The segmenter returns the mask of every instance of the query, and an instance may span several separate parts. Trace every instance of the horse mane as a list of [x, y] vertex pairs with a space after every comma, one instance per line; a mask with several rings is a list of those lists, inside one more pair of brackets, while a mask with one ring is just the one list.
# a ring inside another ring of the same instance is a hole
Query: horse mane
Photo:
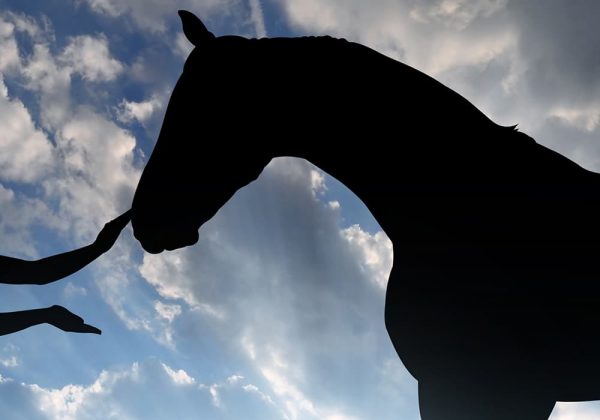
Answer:
[[[468, 110], [469, 107], [475, 114], [480, 114], [486, 122], [490, 123], [489, 127], [501, 133], [521, 133], [518, 128], [518, 124], [504, 126], [496, 123], [468, 100], [458, 93], [425, 73], [398, 60], [362, 44], [356, 43], [343, 38], [337, 38], [327, 35], [322, 36], [308, 36], [289, 38], [252, 38], [251, 40], [257, 43], [258, 48], [262, 45], [267, 46], [271, 43], [284, 42], [288, 43], [288, 40], [295, 40], [297, 45], [307, 46], [311, 44], [318, 48], [329, 49], [333, 52], [345, 50], [348, 54], [352, 54], [360, 52], [370, 55], [374, 58], [379, 57], [387, 60], [390, 66], [397, 66], [400, 68], [408, 69], [415, 78], [427, 78], [433, 85], [437, 85], [441, 88], [440, 91], [450, 96], [454, 96], [460, 99]], [[357, 60], [366, 58], [357, 54]], [[304, 48], [305, 51], [309, 51], [309, 48]], [[288, 48], [293, 48], [290, 43]]]
[[[518, 124], [505, 126], [497, 124], [466, 98], [430, 76], [400, 61], [385, 55], [367, 46], [350, 41], [343, 38], [337, 38], [327, 35], [319, 36], [247, 38], [235, 35], [224, 35], [216, 38], [217, 42], [227, 43], [229, 47], [254, 48], [258, 56], [269, 57], [273, 54], [284, 54], [287, 59], [298, 60], [304, 62], [334, 55], [346, 58], [353, 63], [373, 62], [375, 67], [383, 66], [391, 70], [386, 77], [397, 73], [399, 78], [403, 76], [415, 79], [407, 82], [411, 84], [415, 81], [435, 90], [434, 94], [454, 105], [463, 107], [465, 114], [471, 116], [464, 119], [472, 123], [477, 120], [481, 125], [498, 133], [522, 134], [518, 128]], [[187, 61], [202, 60], [199, 56], [195, 57], [196, 47]], [[392, 69], [397, 68], [397, 72]]]

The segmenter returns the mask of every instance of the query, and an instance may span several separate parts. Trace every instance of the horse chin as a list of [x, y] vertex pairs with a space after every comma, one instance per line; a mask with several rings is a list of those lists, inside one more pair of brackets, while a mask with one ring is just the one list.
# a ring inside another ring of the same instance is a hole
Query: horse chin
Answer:
[[174, 239], [165, 245], [164, 249], [170, 251], [181, 248], [194, 245], [198, 242], [199, 238], [198, 229], [192, 230], [181, 235], [177, 235]]
[[162, 253], [165, 249], [165, 248], [159, 245], [153, 243], [143, 242], [140, 241], [141, 244], [143, 249], [147, 252], [151, 254], [158, 254]]

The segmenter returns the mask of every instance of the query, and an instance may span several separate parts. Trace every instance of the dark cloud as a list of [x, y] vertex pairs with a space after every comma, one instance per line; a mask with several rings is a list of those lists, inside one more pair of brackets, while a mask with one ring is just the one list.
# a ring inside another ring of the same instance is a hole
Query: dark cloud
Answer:
[[597, 99], [600, 83], [600, 32], [597, 27], [598, 17], [600, 13], [600, 3], [593, 2], [554, 0], [539, 2], [529, 0], [510, 2], [509, 10], [520, 32], [519, 48], [522, 60], [527, 62], [528, 70], [524, 83], [534, 97], [541, 101], [550, 100], [561, 102], [582, 103]]

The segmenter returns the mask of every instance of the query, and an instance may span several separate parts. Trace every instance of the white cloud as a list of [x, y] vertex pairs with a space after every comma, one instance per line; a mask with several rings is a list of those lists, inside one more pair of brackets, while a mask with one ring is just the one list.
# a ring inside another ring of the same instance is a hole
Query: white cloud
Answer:
[[38, 181], [50, 173], [53, 165], [53, 147], [43, 132], [37, 128], [33, 122], [30, 114], [22, 102], [17, 99], [11, 99], [8, 95], [8, 90], [0, 74], [0, 178], [8, 181], [27, 182]]
[[161, 363], [166, 372], [172, 380], [174, 384], [182, 386], [190, 386], [196, 384], [196, 380], [192, 377], [187, 374], [188, 373], [181, 369], [179, 369], [176, 371], [167, 365], [163, 363]]
[[[38, 118], [45, 131], [37, 128], [32, 115], [21, 101], [9, 97], [6, 85], [0, 80], [0, 124], [3, 128], [0, 137], [0, 180], [23, 182], [43, 186], [42, 199], [52, 204], [52, 210], [39, 204], [33, 208], [46, 214], [48, 221], [41, 220], [45, 226], [71, 231], [77, 242], [93, 239], [107, 218], [128, 207], [141, 170], [134, 163], [135, 138], [91, 107], [78, 104], [71, 97], [71, 75], [78, 72], [86, 82], [111, 81], [122, 69], [122, 65], [110, 56], [107, 37], [83, 35], [71, 38], [62, 53], [56, 53], [56, 40], [48, 22], [42, 18], [41, 23], [27, 16], [4, 12], [2, 16], [4, 38], [15, 39], [15, 30], [28, 36], [32, 44], [29, 55], [20, 53], [24, 58], [15, 71], [9, 75], [38, 98], [39, 112]], [[61, 222], [53, 222], [57, 217]]]
[[125, 18], [132, 20], [138, 28], [148, 33], [163, 35], [173, 24], [177, 29], [178, 34], [174, 41], [177, 45], [177, 54], [186, 57], [189, 52], [189, 44], [180, 33], [180, 23], [175, 11], [182, 9], [191, 11], [206, 23], [214, 16], [218, 22], [224, 18], [231, 20], [239, 32], [246, 36], [257, 37], [265, 37], [267, 33], [263, 11], [263, 7], [260, 0], [241, 1], [237, 0], [176, 0], [166, 3], [160, 0], [80, 0], [80, 3], [86, 3], [94, 12], [114, 18]]
[[386, 288], [393, 261], [393, 247], [391, 241], [384, 232], [380, 231], [372, 235], [362, 230], [359, 225], [354, 225], [343, 230], [342, 235], [349, 243], [356, 254], [363, 270], [367, 271], [367, 277], [380, 287], [384, 292]]
[[[0, 357], [0, 365], [6, 368], [13, 368], [21, 366], [20, 358], [16, 356], [18, 355], [20, 349], [16, 346], [10, 343], [5, 345], [2, 349]], [[3, 380], [2, 375], [0, 375], [0, 384]]]
[[17, 357], [13, 355], [8, 358], [4, 358], [0, 359], [0, 364], [5, 367], [9, 368], [13, 368], [19, 366], [19, 363]]
[[102, 298], [110, 307], [127, 329], [148, 334], [159, 344], [171, 350], [176, 350], [177, 344], [176, 339], [182, 331], [175, 329], [181, 322], [185, 323], [192, 319], [199, 313], [203, 315], [212, 314], [201, 305], [190, 307], [181, 305], [182, 302], [172, 303], [156, 300], [156, 291], [147, 287], [145, 282], [141, 281], [136, 273], [135, 263], [138, 259], [139, 246], [128, 227], [123, 234], [110, 252], [95, 262], [93, 268], [94, 278]]
[[206, 16], [214, 13], [219, 10], [224, 11], [229, 10], [237, 3], [233, 1], [213, 0], [177, 0], [166, 3], [160, 0], [82, 0], [95, 12], [112, 17], [117, 17], [125, 15], [129, 16], [139, 28], [152, 32], [161, 33], [166, 30], [166, 20], [173, 19], [177, 19], [176, 11], [180, 9], [192, 10], [200, 16]]
[[216, 407], [221, 407], [221, 403], [218, 390], [219, 386], [217, 385], [212, 385], [208, 387], [207, 388], [211, 396], [213, 405]]
[[13, 70], [20, 65], [20, 59], [16, 40], [13, 34], [15, 28], [14, 24], [0, 17], [0, 72], [5, 72]]
[[600, 402], [571, 403], [563, 402], [558, 402], [548, 420], [597, 420], [600, 416]]
[[252, 393], [255, 393], [259, 395], [261, 399], [269, 404], [274, 404], [273, 399], [268, 395], [267, 395], [260, 391], [260, 390], [257, 386], [250, 384], [248, 384], [243, 386], [244, 391]]
[[[91, 417], [84, 412], [91, 407], [86, 407], [93, 399], [100, 399], [110, 394], [111, 389], [117, 383], [125, 380], [129, 380], [135, 382], [138, 375], [139, 366], [136, 362], [129, 370], [118, 372], [111, 372], [103, 371], [95, 382], [88, 386], [76, 385], [71, 384], [57, 389], [47, 389], [34, 384], [26, 386], [32, 391], [32, 397], [36, 398], [38, 402], [40, 411], [44, 413], [50, 418], [60, 418], [66, 420]], [[116, 407], [111, 407], [107, 418], [115, 418], [115, 415], [121, 411]]]
[[[282, 419], [280, 411], [262, 397], [268, 398], [256, 386], [241, 382], [229, 385], [225, 381], [208, 385], [198, 383], [184, 369], [176, 369], [157, 359], [148, 359], [142, 362], [134, 362], [128, 366], [104, 370], [89, 385], [69, 384], [55, 388], [19, 382], [12, 379], [0, 376], [0, 390], [3, 396], [2, 405], [2, 417], [6, 419], [42, 419], [81, 420], [104, 419], [132, 420], [143, 419], [169, 420], [176, 418], [188, 418], [192, 415], [199, 418], [218, 418], [239, 419], [252, 412], [261, 413], [261, 419], [268, 420]], [[221, 399], [220, 406], [216, 407], [212, 401], [211, 389], [217, 389]]]
[[436, 0], [434, 1], [426, 1], [417, 3], [410, 11], [410, 17], [420, 22], [428, 22], [433, 21], [456, 28], [460, 30], [465, 28], [475, 19], [481, 16], [488, 17], [505, 7], [509, 0]]
[[143, 278], [156, 288], [158, 293], [165, 298], [175, 300], [179, 299], [185, 302], [191, 307], [198, 307], [200, 304], [192, 294], [188, 293], [188, 287], [192, 286], [186, 282], [182, 284], [182, 278], [178, 279], [177, 275], [180, 271], [184, 263], [181, 250], [169, 253], [165, 253], [158, 256], [154, 256], [150, 254], [144, 254], [143, 263], [139, 268], [141, 274]]
[[16, 33], [20, 32], [37, 41], [47, 36], [50, 36], [49, 24], [46, 18], [42, 18], [43, 27], [39, 26], [37, 22], [32, 18], [25, 15], [5, 10], [0, 12], [0, 72], [14, 73], [21, 65], [21, 59], [15, 35]]
[[[135, 362], [125, 367], [103, 370], [90, 384], [69, 384], [55, 388], [19, 382], [7, 377], [0, 376], [0, 390], [3, 396], [3, 419], [36, 419], [87, 420], [106, 419], [125, 420], [189, 418], [191, 412], [197, 418], [227, 418], [236, 419], [248, 416], [269, 420], [282, 419], [280, 412], [268, 401], [269, 397], [262, 393], [258, 387], [242, 382], [229, 384], [225, 381], [208, 385], [199, 383], [182, 369], [176, 369], [157, 359], [148, 359], [142, 362]], [[221, 399], [219, 408], [213, 404], [211, 389], [216, 391]], [[248, 386], [253, 388], [250, 392]]]
[[340, 203], [336, 200], [332, 200], [327, 203], [329, 207], [333, 210], [336, 210], [340, 208]]
[[83, 78], [92, 82], [104, 82], [113, 80], [122, 72], [124, 67], [119, 61], [112, 57], [109, 51], [107, 38], [103, 35], [96, 36], [83, 35], [72, 37], [60, 57], [60, 60], [64, 62], [74, 73], [80, 74]]
[[481, 34], [478, 38], [471, 41], [468, 48], [465, 48], [464, 39], [457, 37], [448, 37], [437, 39], [432, 47], [439, 52], [427, 59], [427, 70], [432, 74], [438, 74], [462, 67], [474, 67], [475, 69], [486, 66], [494, 60], [504, 55], [507, 56], [516, 48], [517, 42], [517, 34], [508, 31], [500, 33]]
[[22, 68], [22, 74], [26, 82], [27, 88], [41, 95], [39, 101], [41, 122], [44, 128], [53, 131], [63, 123], [71, 115], [72, 107], [70, 95], [71, 75], [71, 70], [68, 68], [59, 64], [51, 52], [49, 46], [44, 43], [36, 43], [33, 47], [33, 54], [28, 57]]
[[240, 381], [244, 379], [245, 378], [241, 375], [233, 375], [227, 378], [227, 383], [232, 384], [238, 383]]
[[[170, 407], [175, 418], [180, 411], [180, 402], [177, 396], [177, 390], [196, 383], [184, 370], [175, 370], [158, 360], [153, 359], [140, 363], [133, 363], [129, 368], [103, 371], [91, 385], [67, 385], [61, 388], [44, 388], [35, 384], [23, 386], [31, 390], [32, 397], [38, 401], [40, 411], [46, 414], [47, 418], [59, 418], [65, 420], [78, 419], [101, 419], [174, 418], [165, 416]], [[197, 402], [186, 402], [187, 406], [206, 403], [195, 387], [185, 392], [184, 397], [189, 398], [194, 395]]]
[[119, 6], [119, 2], [114, 1], [110, 0], [86, 0], [92, 10], [99, 13], [104, 14], [115, 17], [122, 13], [123, 13], [123, 8]]
[[469, 28], [470, 23], [482, 17], [487, 17], [504, 9], [507, 4], [507, 0], [436, 0], [420, 2], [416, 4], [386, 0], [379, 1], [377, 7], [357, 0], [346, 1], [292, 0], [280, 2], [286, 13], [291, 24], [300, 29], [308, 32], [334, 35], [363, 43], [385, 54], [404, 61], [408, 64], [435, 76], [443, 72], [465, 66], [477, 66], [488, 63], [499, 56], [508, 53], [515, 45], [516, 34], [513, 27], [501, 25], [495, 22], [487, 27], [485, 32]]
[[155, 301], [154, 308], [161, 324], [160, 333], [158, 337], [158, 341], [171, 348], [175, 348], [173, 321], [182, 314], [182, 309], [180, 305], [172, 304], [166, 304], [159, 301]]
[[45, 180], [43, 185], [48, 196], [59, 198], [59, 210], [61, 215], [71, 220], [73, 231], [78, 237], [87, 240], [94, 238], [109, 216], [116, 216], [115, 209], [122, 211], [129, 207], [141, 171], [134, 163], [134, 150], [137, 140], [130, 134], [105, 118], [89, 110], [80, 108], [64, 124], [56, 134], [56, 145], [59, 151], [60, 176]]
[[312, 169], [310, 173], [310, 177], [311, 187], [314, 197], [319, 194], [323, 194], [327, 191], [327, 187], [326, 187], [324, 175], [318, 170]]
[[25, 33], [31, 38], [35, 40], [46, 37], [53, 39], [53, 35], [51, 32], [51, 26], [49, 20], [44, 16], [41, 17], [41, 25], [33, 18], [24, 14], [21, 14], [8, 11], [5, 15], [15, 26], [16, 31]]
[[154, 96], [148, 100], [139, 102], [129, 101], [123, 99], [119, 105], [117, 113], [117, 117], [121, 122], [128, 123], [135, 120], [142, 124], [148, 121], [153, 116], [155, 112], [161, 110], [163, 106], [162, 102], [158, 97]]
[[583, 108], [575, 108], [559, 107], [550, 112], [550, 116], [559, 118], [562, 121], [580, 130], [584, 130], [591, 133], [597, 129], [600, 123], [600, 105], [596, 104], [591, 104]]
[[0, 209], [2, 209], [2, 216], [0, 219], [0, 237], [2, 237], [0, 244], [0, 254], [23, 258], [39, 258], [32, 232], [32, 228], [37, 224], [42, 224], [50, 228], [62, 228], [64, 222], [59, 219], [52, 211], [43, 200], [36, 198], [31, 198], [5, 187], [0, 182]]
[[170, 323], [174, 321], [177, 316], [181, 315], [182, 310], [180, 305], [172, 304], [166, 304], [160, 301], [156, 301], [154, 307], [157, 313], [161, 318], [166, 320]]
[[181, 32], [176, 34], [175, 41], [175, 53], [181, 57], [181, 58], [186, 59], [194, 48], [193, 44], [188, 40], [183, 32]]
[[33, 39], [37, 39], [39, 36], [44, 35], [48, 32], [48, 23], [46, 19], [42, 18], [45, 27], [40, 27], [34, 19], [26, 15], [13, 12], [9, 10], [5, 10], [1, 12], [2, 16], [0, 26], [0, 36], [9, 36], [16, 32], [23, 32]]
[[260, 38], [267, 36], [263, 13], [262, 10], [262, 6], [260, 0], [249, 0], [250, 12], [250, 18], [254, 25], [254, 28], [256, 33], [256, 37]]
[[318, 417], [319, 413], [313, 402], [305, 396], [303, 392], [286, 377], [284, 367], [275, 360], [275, 366], [265, 366], [261, 368], [261, 372], [270, 384], [273, 391], [280, 399], [284, 400], [286, 409], [291, 419], [305, 418], [309, 417]]
[[122, 69], [122, 65], [110, 56], [106, 37], [81, 35], [70, 39], [69, 43], [60, 55], [53, 55], [54, 37], [48, 30], [36, 29], [35, 20], [21, 16], [20, 24], [27, 33], [34, 34], [32, 54], [25, 59], [20, 71], [27, 89], [39, 95], [39, 114], [42, 124], [54, 138], [55, 145], [49, 142], [44, 133], [36, 128], [28, 111], [20, 101], [10, 99], [3, 83], [0, 99], [0, 113], [10, 121], [6, 121], [0, 117], [4, 132], [0, 146], [0, 175], [2, 179], [32, 182], [43, 180], [46, 196], [59, 204], [59, 213], [79, 220], [73, 230], [79, 237], [84, 236], [88, 238], [96, 234], [95, 227], [105, 222], [108, 215], [114, 214], [115, 207], [123, 209], [123, 204], [130, 200], [141, 171], [133, 165], [133, 151], [137, 142], [131, 135], [92, 109], [75, 104], [71, 98], [71, 76], [74, 72], [81, 74], [85, 81], [111, 81]]
[[[118, 242], [111, 252], [110, 258], [105, 258], [96, 263], [95, 279], [102, 297], [122, 322], [128, 330], [145, 331], [149, 333], [160, 342], [168, 346], [172, 346], [168, 339], [170, 333], [169, 329], [159, 331], [158, 326], [153, 323], [154, 316], [149, 311], [147, 302], [142, 303], [138, 299], [147, 297], [141, 294], [136, 294], [135, 282], [127, 272], [127, 264], [114, 258], [115, 252], [122, 252], [130, 248]], [[132, 258], [130, 253], [126, 252], [122, 255], [123, 259]]]

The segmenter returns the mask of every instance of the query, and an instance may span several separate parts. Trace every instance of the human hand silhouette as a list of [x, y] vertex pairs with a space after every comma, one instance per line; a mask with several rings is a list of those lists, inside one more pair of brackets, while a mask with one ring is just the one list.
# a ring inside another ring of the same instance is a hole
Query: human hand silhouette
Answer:
[[131, 209], [109, 222], [105, 224], [103, 228], [98, 235], [93, 245], [102, 253], [106, 252], [113, 246], [122, 230], [129, 222], [131, 219], [132, 211]]
[[80, 317], [74, 314], [65, 308], [59, 305], [54, 305], [45, 309], [46, 313], [45, 322], [55, 327], [67, 332], [88, 333], [101, 334], [101, 330], [93, 326], [84, 323], [84, 320]]

